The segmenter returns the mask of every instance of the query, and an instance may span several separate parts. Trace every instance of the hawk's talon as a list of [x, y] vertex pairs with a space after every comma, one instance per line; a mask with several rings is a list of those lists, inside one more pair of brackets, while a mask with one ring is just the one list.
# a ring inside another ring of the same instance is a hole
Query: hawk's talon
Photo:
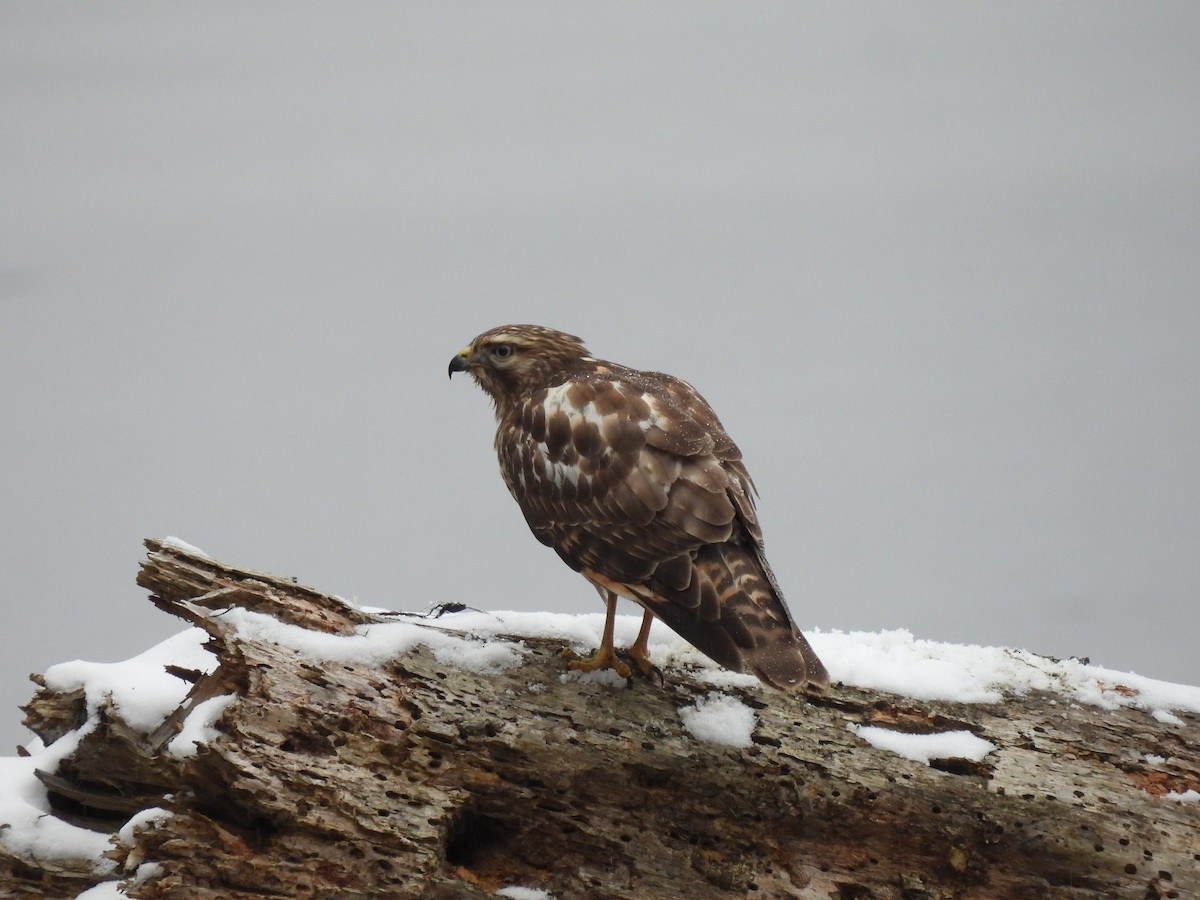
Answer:
[[569, 647], [560, 650], [560, 657], [568, 660], [568, 668], [575, 671], [587, 672], [600, 670], [606, 668], [611, 669], [620, 677], [632, 680], [635, 675], [639, 675], [649, 681], [657, 679], [660, 685], [665, 685], [665, 676], [661, 669], [652, 663], [647, 656], [640, 655], [631, 648], [621, 651], [613, 649], [610, 653], [604, 653], [599, 649], [590, 656], [581, 656]]
[[631, 647], [625, 654], [631, 661], [637, 672], [648, 681], [653, 681], [656, 677], [659, 682], [660, 686], [665, 685], [665, 676], [661, 669], [651, 662], [648, 657], [637, 655]]
[[612, 669], [620, 677], [628, 679], [632, 673], [630, 667], [618, 658], [617, 654], [611, 646], [601, 646], [591, 656], [581, 657], [569, 648], [564, 648], [559, 655], [569, 660], [568, 668], [575, 671], [586, 672], [597, 671], [603, 669]]

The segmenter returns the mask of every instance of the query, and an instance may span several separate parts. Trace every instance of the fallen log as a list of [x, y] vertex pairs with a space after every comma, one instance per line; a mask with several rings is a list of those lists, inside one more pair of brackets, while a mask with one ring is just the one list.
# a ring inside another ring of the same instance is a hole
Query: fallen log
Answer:
[[698, 656], [662, 657], [663, 679], [625, 683], [564, 671], [561, 638], [514, 633], [518, 619], [466, 613], [420, 616], [369, 612], [286, 579], [225, 565], [177, 542], [150, 541], [138, 579], [157, 607], [199, 628], [189, 660], [160, 665], [160, 678], [178, 684], [178, 702], [150, 722], [119, 689], [100, 696], [60, 675], [42, 681], [24, 720], [42, 743], [17, 762], [36, 767], [49, 822], [103, 839], [99, 856], [46, 853], [17, 820], [0, 823], [0, 897], [67, 898], [107, 881], [134, 898], [481, 897], [515, 886], [556, 898], [694, 898], [730, 896], [840, 898], [1200, 897], [1200, 729], [1200, 689], [1169, 708], [1138, 683], [1095, 678], [1095, 703], [1073, 690], [1035, 689], [983, 702], [912, 698], [842, 681], [823, 694], [789, 696], [703, 665]]

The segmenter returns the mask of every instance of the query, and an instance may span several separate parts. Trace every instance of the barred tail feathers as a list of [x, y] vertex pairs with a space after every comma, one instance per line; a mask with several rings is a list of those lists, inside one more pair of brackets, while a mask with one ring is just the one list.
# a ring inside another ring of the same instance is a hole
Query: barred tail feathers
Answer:
[[[636, 586], [625, 595], [634, 597], [673, 630], [719, 664], [734, 671], [752, 673], [764, 682], [783, 690], [797, 690], [809, 685], [822, 687], [830, 683], [826, 669], [792, 619], [770, 569], [756, 548], [731, 542], [701, 547], [692, 565], [692, 584], [686, 592], [645, 590], [653, 585]], [[699, 603], [672, 602], [672, 595], [699, 599]]]

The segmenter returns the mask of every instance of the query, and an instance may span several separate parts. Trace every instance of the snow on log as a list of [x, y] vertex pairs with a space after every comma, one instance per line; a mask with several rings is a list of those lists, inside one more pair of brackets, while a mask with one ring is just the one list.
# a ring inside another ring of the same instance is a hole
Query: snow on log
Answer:
[[[450, 606], [419, 615], [372, 612], [278, 577], [224, 565], [178, 540], [152, 541], [138, 578], [156, 606], [193, 626], [125, 664], [68, 663], [40, 675], [25, 723], [39, 738], [16, 758], [0, 759], [0, 897], [177, 898], [391, 897], [694, 898], [731, 896], [838, 898], [1059, 897], [1200, 897], [1200, 689], [1004, 649], [932, 644], [903, 633], [811, 635], [836, 684], [823, 695], [789, 696], [714, 667], [664, 630], [652, 633], [651, 649], [662, 683], [566, 673], [559, 650], [595, 646], [602, 616], [478, 612]], [[638, 616], [618, 622], [618, 641], [632, 639]]]

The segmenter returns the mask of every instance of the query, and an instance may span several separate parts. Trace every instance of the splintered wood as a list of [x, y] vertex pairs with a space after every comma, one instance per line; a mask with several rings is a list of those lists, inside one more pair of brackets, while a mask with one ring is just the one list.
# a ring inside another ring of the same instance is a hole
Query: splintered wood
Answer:
[[[186, 702], [150, 734], [138, 733], [109, 708], [64, 764], [43, 778], [55, 817], [87, 828], [114, 833], [139, 809], [171, 810], [111, 847], [123, 891], [130, 897], [222, 900], [315, 897], [484, 897], [507, 885], [535, 888], [557, 898], [695, 898], [732, 896], [828, 898], [1156, 898], [1200, 896], [1200, 805], [1169, 799], [1200, 787], [1199, 717], [1185, 714], [1169, 725], [1136, 708], [1109, 711], [1038, 693], [980, 705], [915, 701], [838, 685], [822, 696], [798, 697], [759, 688], [722, 688], [753, 709], [756, 720], [748, 749], [700, 742], [682, 726], [680, 712], [714, 689], [685, 671], [669, 670], [663, 684], [639, 680], [627, 688], [565, 679], [557, 642], [526, 638], [518, 666], [485, 675], [442, 663], [422, 645], [384, 662], [327, 661], [239, 631], [222, 609], [242, 607], [312, 631], [345, 635], [380, 619], [285, 579], [233, 568], [174, 545], [151, 541], [138, 580], [157, 607], [205, 630], [219, 665], [210, 673], [176, 669], [192, 686]], [[0, 853], [0, 897], [71, 898], [98, 880], [89, 861], [45, 861]], [[913, 733], [967, 731], [997, 746], [981, 760], [935, 759], [928, 766], [870, 746], [849, 726], [875, 725]], [[29, 727], [48, 743], [80, 726], [87, 715], [82, 696], [41, 689], [27, 708]], [[207, 698], [235, 695], [215, 725], [219, 734], [187, 758], [166, 751], [190, 711]]]

